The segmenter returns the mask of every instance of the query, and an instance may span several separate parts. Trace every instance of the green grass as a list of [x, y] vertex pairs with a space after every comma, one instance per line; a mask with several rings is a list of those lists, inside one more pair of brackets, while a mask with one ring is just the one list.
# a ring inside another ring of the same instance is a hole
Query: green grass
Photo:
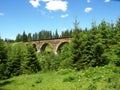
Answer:
[[36, 74], [28, 75], [23, 75], [16, 77], [11, 78], [7, 80], [4, 80], [0, 81], [0, 90], [120, 90], [120, 67], [111, 66], [109, 65], [110, 66], [98, 67], [94, 68], [90, 68], [86, 70], [82, 70], [78, 72], [77, 72], [73, 70], [66, 70], [68, 69], [61, 70], [57, 72], [44, 72], [46, 73], [40, 72]]

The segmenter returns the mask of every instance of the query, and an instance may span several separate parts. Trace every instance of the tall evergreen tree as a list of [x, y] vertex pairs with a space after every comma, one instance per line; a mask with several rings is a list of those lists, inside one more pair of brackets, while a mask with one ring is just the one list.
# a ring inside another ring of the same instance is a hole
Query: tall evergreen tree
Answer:
[[8, 66], [7, 69], [9, 71], [9, 75], [12, 76], [16, 76], [22, 74], [21, 65], [21, 64], [24, 60], [25, 55], [26, 51], [25, 46], [23, 43], [16, 43], [12, 45], [10, 49], [9, 47], [9, 50], [8, 55], [9, 59], [7, 63]]
[[0, 39], [0, 79], [2, 79], [6, 78], [6, 69], [7, 65], [6, 65], [8, 57], [7, 56], [7, 50], [4, 42], [2, 42], [4, 41]]
[[31, 33], [29, 33], [28, 36], [28, 41], [31, 41], [32, 39]]
[[78, 22], [77, 18], [76, 16], [74, 24], [74, 28], [75, 30], [79, 29], [79, 20]]
[[22, 41], [22, 37], [19, 33], [16, 37], [16, 40], [14, 41], [18, 42]]
[[28, 40], [27, 36], [24, 30], [22, 37], [23, 42], [27, 42]]
[[57, 29], [55, 32], [54, 38], [59, 38], [59, 35]]
[[23, 71], [21, 72], [25, 73], [29, 73], [27, 74], [31, 73], [35, 73], [39, 71], [40, 70], [40, 66], [35, 52], [36, 52], [33, 46], [31, 45], [27, 45], [27, 52], [24, 58], [24, 61], [23, 61], [21, 66]]
[[115, 34], [116, 32], [115, 38], [117, 42], [120, 42], [120, 18], [118, 18], [115, 28]]
[[86, 63], [88, 62], [85, 60], [87, 60], [85, 56], [87, 55], [87, 52], [85, 51], [86, 49], [85, 50], [87, 41], [87, 35], [80, 30], [75, 30], [73, 34], [72, 42], [71, 53], [72, 51], [72, 56], [74, 67], [78, 69], [79, 70], [86, 67], [88, 65]]

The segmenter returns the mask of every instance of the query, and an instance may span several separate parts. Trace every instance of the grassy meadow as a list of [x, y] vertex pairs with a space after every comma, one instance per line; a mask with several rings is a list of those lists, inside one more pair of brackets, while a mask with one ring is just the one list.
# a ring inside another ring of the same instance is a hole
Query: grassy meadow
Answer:
[[58, 71], [44, 72], [40, 72], [36, 74], [26, 75], [16, 76], [12, 78], [5, 80], [1, 80], [0, 83], [0, 90], [119, 90], [120, 88], [120, 67], [113, 66], [111, 65], [106, 65], [108, 66], [100, 67], [90, 68], [86, 70], [76, 71], [69, 69], [62, 69]]

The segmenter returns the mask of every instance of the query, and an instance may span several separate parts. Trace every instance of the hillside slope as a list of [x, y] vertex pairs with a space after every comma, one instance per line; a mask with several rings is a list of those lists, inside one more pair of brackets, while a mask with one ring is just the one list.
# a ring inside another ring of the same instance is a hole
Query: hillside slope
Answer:
[[0, 81], [0, 90], [119, 90], [120, 88], [120, 67], [118, 67], [107, 65], [109, 66], [100, 67], [90, 68], [86, 70], [82, 70], [78, 72], [77, 72], [73, 70], [69, 70], [67, 69], [61, 70], [57, 72], [44, 72], [46, 73], [40, 72], [36, 74], [28, 75], [23, 75], [11, 78], [12, 79], [4, 80]]

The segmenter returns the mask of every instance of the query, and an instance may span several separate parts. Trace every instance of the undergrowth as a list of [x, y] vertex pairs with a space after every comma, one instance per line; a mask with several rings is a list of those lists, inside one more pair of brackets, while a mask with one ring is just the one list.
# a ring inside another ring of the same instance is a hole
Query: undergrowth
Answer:
[[46, 73], [40, 72], [36, 74], [28, 75], [23, 75], [16, 77], [10, 78], [12, 79], [4, 80], [0, 81], [0, 90], [119, 90], [120, 88], [120, 67], [112, 66], [113, 65], [109, 65], [102, 67], [98, 67], [92, 68], [92, 67], [86, 70], [77, 71], [69, 69], [63, 69], [56, 72], [44, 72]]

